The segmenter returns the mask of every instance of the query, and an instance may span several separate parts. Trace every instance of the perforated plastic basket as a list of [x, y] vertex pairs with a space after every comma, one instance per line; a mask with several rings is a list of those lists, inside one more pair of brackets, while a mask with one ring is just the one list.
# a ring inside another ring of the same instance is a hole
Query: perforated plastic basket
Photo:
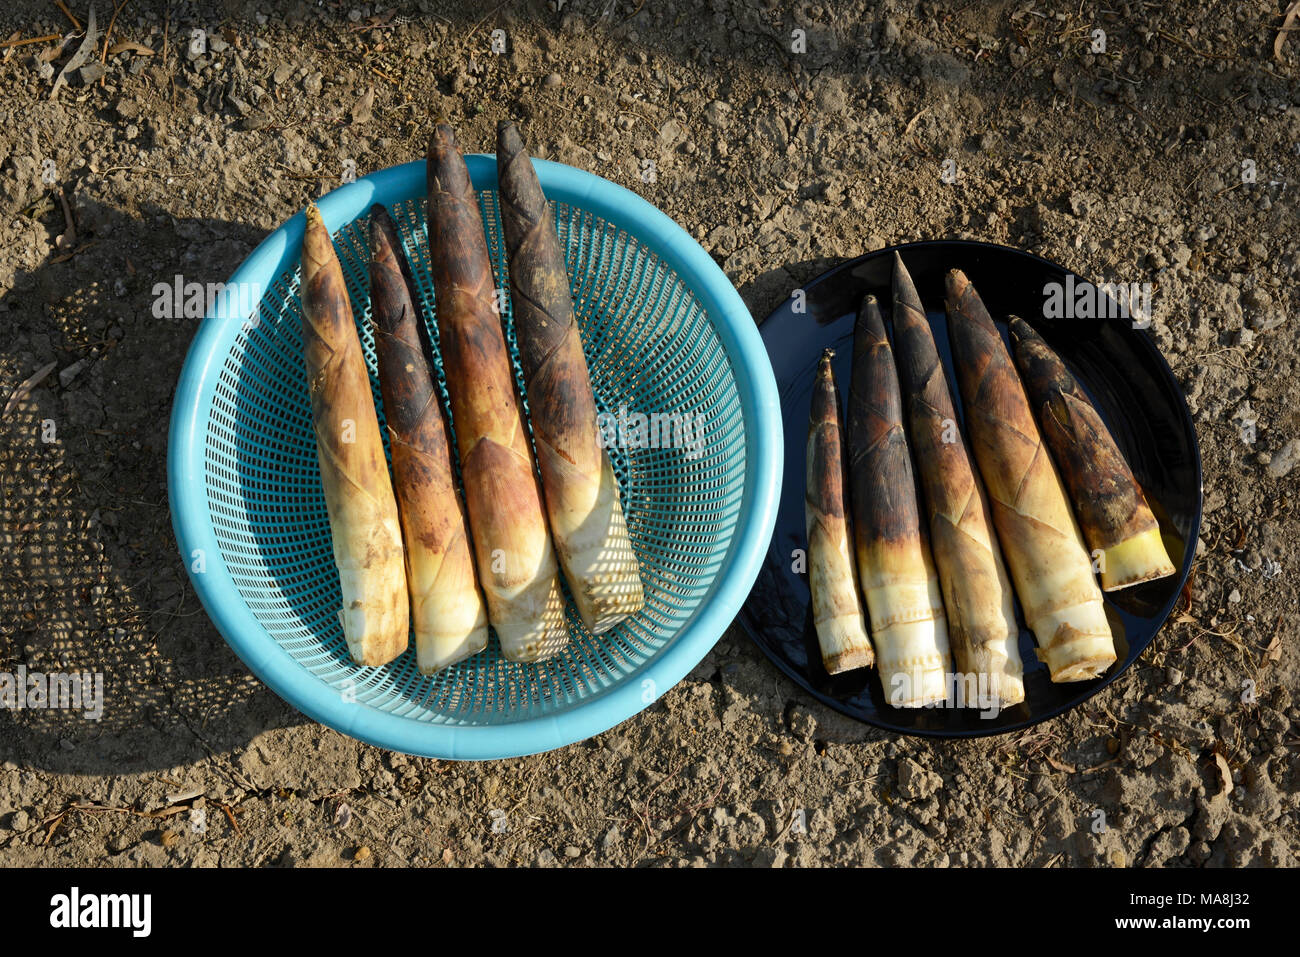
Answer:
[[[646, 590], [646, 610], [598, 639], [587, 633], [570, 604], [570, 646], [549, 661], [526, 665], [505, 662], [494, 637], [485, 652], [429, 678], [418, 674], [413, 649], [384, 668], [359, 668], [348, 656], [337, 614], [341, 601], [310, 418], [301, 341], [299, 255], [305, 220], [301, 213], [270, 235], [235, 273], [227, 287], [258, 290], [255, 307], [232, 293], [218, 300], [196, 334], [178, 385], [169, 441], [169, 490], [174, 527], [192, 582], [213, 621], [239, 656], [275, 691], [313, 719], [378, 746], [431, 757], [478, 759], [532, 754], [590, 737], [639, 712], [688, 673], [730, 623], [750, 588], [773, 530], [782, 458], [779, 404], [770, 364], [747, 309], [720, 269], [684, 231], [638, 196], [601, 178], [559, 164], [535, 161], [563, 243], [598, 406], [606, 413], [702, 414], [674, 441], [610, 448]], [[416, 162], [378, 172], [327, 194], [319, 203], [343, 266], [382, 421], [368, 306], [367, 209], [379, 201], [395, 216], [419, 289], [435, 350], [437, 339], [424, 212], [425, 163]], [[494, 157], [469, 155], [467, 162], [479, 199], [499, 287], [508, 286], [496, 201]], [[504, 316], [521, 387], [511, 317]]]

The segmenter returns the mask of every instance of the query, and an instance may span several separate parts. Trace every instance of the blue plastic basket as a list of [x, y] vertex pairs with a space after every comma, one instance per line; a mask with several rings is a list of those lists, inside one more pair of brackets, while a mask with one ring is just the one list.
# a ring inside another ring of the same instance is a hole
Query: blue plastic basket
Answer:
[[[494, 638], [485, 652], [429, 678], [418, 673], [413, 649], [388, 666], [363, 669], [349, 659], [337, 614], [341, 601], [314, 441], [301, 345], [298, 256], [306, 218], [301, 213], [268, 236], [227, 284], [261, 291], [250, 317], [232, 296], [218, 300], [197, 332], [178, 385], [169, 438], [169, 492], [175, 532], [195, 590], [229, 645], [268, 686], [314, 720], [377, 746], [431, 757], [484, 760], [535, 753], [590, 737], [637, 713], [689, 673], [732, 621], [752, 585], [772, 532], [779, 493], [782, 433], [774, 375], [748, 310], [717, 265], [682, 229], [638, 196], [601, 178], [560, 164], [536, 161], [540, 181], [555, 210], [598, 404], [604, 412], [702, 412], [704, 425], [694, 447], [611, 448], [634, 548], [640, 560], [647, 599], [645, 611], [597, 639], [585, 631], [570, 604], [571, 645], [553, 659], [528, 665], [505, 662]], [[384, 203], [398, 224], [436, 346], [425, 218], [425, 165], [421, 160], [375, 173], [323, 196], [318, 205], [335, 238], [382, 418], [368, 303], [366, 212], [372, 203]], [[499, 288], [507, 285], [491, 155], [466, 157], [480, 203]]]

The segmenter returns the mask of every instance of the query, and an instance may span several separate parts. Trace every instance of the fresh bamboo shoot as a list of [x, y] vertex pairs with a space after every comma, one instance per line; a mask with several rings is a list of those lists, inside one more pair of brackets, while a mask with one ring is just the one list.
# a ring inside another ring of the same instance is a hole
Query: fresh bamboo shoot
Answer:
[[870, 630], [881, 681], [889, 702], [896, 707], [920, 707], [946, 700], [951, 660], [942, 595], [920, 511], [911, 458], [903, 424], [903, 408], [893, 356], [876, 297], [867, 296], [856, 321], [847, 423], [850, 486], [858, 574], [870, 621]]
[[342, 593], [341, 624], [350, 655], [359, 665], [379, 667], [406, 651], [409, 628], [409, 604], [398, 510], [388, 470], [368, 374], [340, 264], [328, 231], [316, 206], [307, 207], [301, 269], [302, 324], [305, 359], [319, 464]]
[[542, 497], [497, 308], [492, 269], [478, 205], [467, 169], [450, 127], [440, 123], [433, 132], [427, 161], [429, 245], [439, 339], [449, 391], [470, 527], [490, 622], [496, 630], [506, 659], [517, 662], [537, 661], [553, 655], [569, 642], [558, 570], [542, 504]]
[[1069, 492], [1082, 533], [1099, 564], [1103, 591], [1113, 591], [1174, 574], [1175, 570], [1161, 538], [1159, 526], [1139, 486], [1105, 423], [1061, 360], [1023, 319], [1011, 316], [1009, 323], [1017, 365], [1033, 410], [1037, 410], [1039, 424]]
[[1082, 681], [1100, 676], [1116, 659], [1113, 639], [1090, 559], [1050, 455], [1039, 433], [1022, 385], [1002, 339], [972, 284], [962, 272], [952, 269], [945, 278], [949, 331], [973, 451], [991, 501], [993, 519], [1025, 616], [1053, 682]]
[[581, 618], [594, 635], [605, 632], [645, 606], [636, 553], [632, 550], [611, 460], [600, 442], [595, 401], [573, 304], [563, 253], [543, 191], [514, 124], [504, 121], [499, 125], [497, 155], [500, 206], [507, 256], [516, 334], [526, 386], [535, 447], [554, 545]]
[[809, 574], [814, 623], [825, 670], [832, 675], [872, 665], [875, 657], [866, 632], [862, 603], [858, 591], [850, 514], [847, 507], [845, 480], [846, 463], [842, 441], [839, 397], [831, 364], [833, 350], [824, 350], [814, 383], [806, 455], [806, 494], [805, 503]]
[[[924, 309], [902, 259], [895, 253], [893, 279], [893, 316], [900, 383], [907, 408], [911, 443], [920, 477], [930, 524], [932, 549], [943, 592], [951, 650], [958, 672], [974, 682], [982, 700], [1003, 708], [1024, 701], [1023, 667], [1018, 648], [1018, 626], [1015, 619], [1012, 588], [994, 537], [987, 500], [958, 428], [951, 395]], [[965, 704], [973, 707], [967, 692]]]
[[428, 675], [485, 649], [488, 639], [487, 618], [477, 581], [464, 511], [456, 488], [448, 431], [437, 388], [420, 339], [408, 265], [403, 254], [395, 225], [384, 206], [377, 204], [370, 210], [371, 304], [378, 368], [392, 455], [393, 472], [403, 534], [418, 670]]

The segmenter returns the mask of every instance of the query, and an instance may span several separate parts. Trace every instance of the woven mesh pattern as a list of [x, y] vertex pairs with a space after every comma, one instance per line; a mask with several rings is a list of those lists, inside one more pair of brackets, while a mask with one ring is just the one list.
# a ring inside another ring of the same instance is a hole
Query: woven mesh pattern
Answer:
[[[268, 289], [225, 360], [207, 424], [206, 489], [216, 538], [239, 593], [268, 634], [308, 671], [349, 701], [419, 721], [456, 725], [494, 724], [559, 714], [630, 678], [674, 636], [705, 600], [728, 551], [743, 495], [746, 435], [733, 368], [708, 316], [678, 277], [632, 237], [582, 209], [554, 205], [598, 407], [616, 420], [623, 409], [630, 441], [610, 447], [632, 542], [641, 566], [647, 605], [643, 612], [597, 639], [587, 632], [569, 603], [570, 645], [562, 654], [538, 664], [511, 664], [502, 658], [494, 635], [485, 652], [429, 678], [418, 673], [413, 649], [382, 669], [360, 668], [350, 661], [337, 615], [341, 598], [312, 431], [302, 347], [298, 270], [286, 271]], [[383, 422], [368, 301], [367, 221], [363, 216], [334, 236], [371, 376], [372, 391]], [[390, 206], [416, 280], [446, 409], [446, 384], [441, 367], [422, 198]], [[499, 289], [509, 285], [494, 191], [478, 194]], [[646, 447], [637, 447], [636, 413], [660, 415], [658, 431], [645, 430]], [[505, 320], [519, 388], [523, 386], [507, 295]]]

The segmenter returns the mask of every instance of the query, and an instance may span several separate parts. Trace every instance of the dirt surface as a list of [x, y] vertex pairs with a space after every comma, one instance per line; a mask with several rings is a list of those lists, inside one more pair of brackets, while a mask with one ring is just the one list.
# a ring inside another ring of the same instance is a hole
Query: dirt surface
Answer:
[[[54, 370], [0, 419], [0, 671], [90, 671], [105, 675], [102, 719], [56, 710], [0, 710], [0, 863], [31, 865], [791, 865], [1280, 865], [1300, 860], [1296, 619], [1300, 394], [1295, 341], [1300, 273], [1300, 34], [1274, 59], [1279, 3], [1006, 2], [674, 3], [580, 0], [370, 7], [351, 3], [132, 3], [119, 13], [109, 41], [140, 44], [109, 56], [101, 85], [98, 50], [54, 98], [35, 57], [57, 41], [0, 49], [0, 404], [38, 370]], [[757, 318], [825, 267], [892, 242], [961, 236], [1023, 246], [1100, 280], [1154, 283], [1154, 334], [1189, 395], [1205, 461], [1205, 523], [1188, 598], [1135, 667], [1081, 709], [1020, 735], [944, 744], [883, 734], [809, 702], [733, 629], [680, 685], [639, 716], [602, 736], [541, 757], [470, 766], [385, 754], [308, 721], [251, 677], [198, 607], [171, 534], [165, 484], [167, 416], [195, 319], [154, 319], [152, 285], [165, 280], [222, 281], [266, 233], [339, 181], [350, 158], [360, 174], [422, 156], [431, 111], [449, 116], [467, 149], [491, 151], [497, 119], [519, 118], [536, 152], [626, 184], [683, 224], [725, 268]], [[0, 41], [77, 32], [55, 4], [21, 0], [0, 11]], [[211, 37], [208, 53], [187, 54], [193, 28]], [[1091, 53], [1094, 28], [1106, 31], [1106, 53]], [[113, 13], [107, 0], [95, 11], [101, 32]], [[56, 75], [80, 40], [53, 60]]]

